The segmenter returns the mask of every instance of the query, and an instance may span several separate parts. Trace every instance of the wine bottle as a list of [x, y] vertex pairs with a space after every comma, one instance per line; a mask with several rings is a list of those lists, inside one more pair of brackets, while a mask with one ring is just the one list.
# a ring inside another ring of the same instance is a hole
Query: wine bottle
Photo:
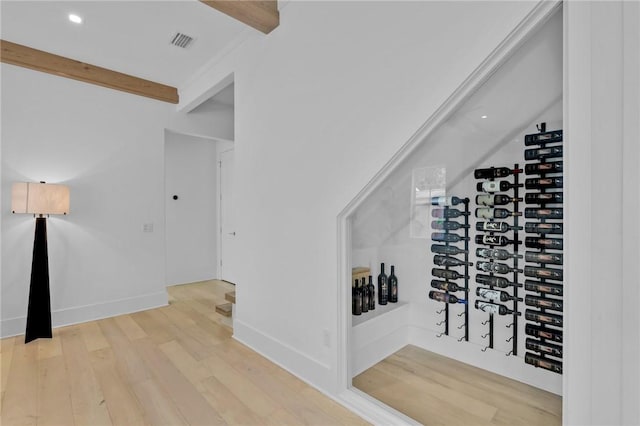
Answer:
[[352, 297], [353, 301], [352, 303], [353, 311], [353, 315], [361, 315], [362, 311], [362, 294], [360, 289], [359, 288], [359, 282], [356, 278], [354, 287], [352, 290]]
[[476, 235], [475, 240], [476, 243], [479, 244], [494, 246], [505, 246], [509, 244], [513, 244], [516, 242], [513, 240], [509, 240], [504, 236], [490, 235]]
[[553, 299], [538, 297], [539, 296], [525, 295], [525, 305], [543, 309], [547, 309], [559, 311], [563, 311], [563, 301], [558, 299]]
[[433, 244], [431, 246], [431, 251], [434, 253], [452, 255], [463, 254], [469, 252], [466, 250], [464, 250], [454, 246], [450, 246]]
[[384, 263], [381, 264], [381, 271], [378, 277], [378, 305], [386, 305], [388, 301], [388, 296], [389, 292], [388, 287], [388, 280], [387, 276], [384, 271]]
[[470, 213], [452, 208], [447, 208], [445, 209], [432, 209], [432, 217], [437, 218], [443, 218], [447, 219], [452, 218], [456, 218], [456, 217], [468, 215]]
[[558, 253], [546, 253], [526, 251], [525, 254], [525, 261], [530, 262], [542, 263], [547, 264], [554, 264], [563, 265], [563, 255]]
[[563, 149], [562, 146], [556, 146], [552, 147], [541, 148], [531, 149], [525, 149], [525, 160], [536, 160], [550, 158], [562, 157], [563, 153]]
[[522, 272], [522, 270], [510, 267], [506, 264], [502, 263], [482, 261], [476, 262], [476, 269], [480, 271], [487, 272], [492, 272], [502, 274], [506, 274], [512, 272]]
[[534, 174], [553, 173], [563, 173], [563, 161], [556, 161], [554, 162], [550, 162], [530, 164], [525, 165], [525, 174], [528, 175]]
[[457, 234], [451, 233], [440, 233], [436, 232], [431, 234], [431, 238], [433, 241], [444, 242], [450, 242], [452, 243], [461, 241], [465, 240], [465, 241], [469, 239], [468, 237], [463, 237]]
[[433, 268], [432, 271], [432, 275], [435, 277], [453, 280], [461, 278], [466, 278], [468, 279], [469, 277], [461, 274], [456, 271], [449, 270], [443, 269]]
[[444, 281], [436, 280], [432, 280], [430, 285], [433, 288], [444, 291], [453, 292], [463, 291], [467, 292], [468, 290], [464, 287], [459, 285], [455, 283]]
[[523, 170], [517, 169], [510, 169], [506, 167], [491, 167], [489, 168], [483, 168], [474, 170], [474, 177], [477, 179], [484, 179], [499, 178], [508, 176], [511, 174], [516, 174], [521, 172]]
[[476, 256], [484, 258], [492, 259], [497, 260], [504, 260], [512, 258], [521, 258], [524, 256], [512, 253], [511, 253], [504, 249], [486, 248], [476, 248]]
[[444, 220], [446, 221], [440, 220], [435, 220], [431, 222], [431, 226], [433, 229], [444, 230], [456, 230], [460, 229], [469, 228], [469, 225], [466, 225], [458, 223], [459, 222]]
[[562, 250], [563, 246], [563, 238], [551, 238], [529, 237], [525, 237], [525, 246], [531, 248], [549, 249], [553, 249]]
[[497, 290], [481, 287], [476, 287], [476, 295], [485, 299], [493, 301], [500, 301], [504, 302], [509, 301], [515, 298], [505, 291]]
[[501, 205], [505, 205], [517, 201], [519, 202], [522, 201], [522, 198], [515, 198], [511, 197], [501, 194], [477, 194], [475, 200], [477, 205], [490, 206]]
[[487, 313], [494, 314], [503, 315], [507, 315], [515, 313], [504, 305], [477, 300], [475, 302], [475, 308]]
[[550, 340], [559, 343], [563, 343], [563, 334], [562, 330], [551, 329], [539, 326], [532, 324], [525, 324], [525, 334], [543, 339]]
[[503, 192], [521, 185], [512, 184], [506, 181], [486, 181], [484, 182], [478, 182], [476, 186], [478, 192], [484, 192], [488, 193], [499, 192]]
[[560, 284], [536, 281], [527, 279], [524, 286], [525, 290], [535, 292], [543, 293], [556, 296], [563, 296], [563, 286]]
[[457, 205], [464, 202], [464, 199], [456, 196], [434, 196], [436, 197], [431, 197], [431, 205], [444, 206], [452, 206]]
[[529, 178], [525, 180], [525, 189], [540, 189], [559, 188], [563, 187], [563, 177], [553, 177], [551, 178]]
[[537, 322], [554, 326], [562, 327], [563, 323], [563, 319], [562, 315], [552, 314], [552, 313], [536, 311], [535, 310], [525, 309], [525, 318], [530, 321]]
[[529, 353], [527, 352], [525, 355], [525, 362], [528, 364], [533, 365], [540, 368], [543, 368], [556, 373], [562, 374], [562, 363], [558, 361], [552, 359], [544, 358], [535, 354]]
[[473, 265], [473, 262], [466, 262], [462, 260], [458, 259], [454, 257], [443, 255], [434, 255], [434, 265], [449, 267], [456, 266]]
[[525, 276], [529, 276], [531, 277], [558, 280], [563, 281], [563, 269], [541, 268], [542, 267], [525, 266], [524, 271]]
[[391, 265], [391, 272], [389, 276], [388, 282], [389, 294], [388, 300], [392, 303], [398, 303], [398, 281], [394, 269], [394, 265]]
[[512, 226], [505, 222], [476, 222], [476, 231], [493, 232], [498, 232], [502, 233], [513, 230], [522, 230], [523, 228], [519, 226]]
[[563, 356], [562, 346], [540, 341], [532, 338], [527, 338], [525, 341], [525, 345], [526, 349], [549, 355], [560, 358]]
[[563, 223], [548, 223], [526, 222], [525, 225], [525, 232], [529, 233], [550, 234], [563, 234]]
[[563, 192], [549, 192], [547, 193], [525, 193], [525, 202], [529, 204], [550, 204], [548, 203], [563, 204]]
[[478, 218], [490, 219], [493, 218], [498, 219], [502, 219], [506, 218], [510, 216], [520, 216], [523, 214], [519, 212], [512, 212], [506, 209], [500, 208], [475, 208], [475, 216]]
[[362, 313], [367, 313], [369, 310], [369, 305], [370, 303], [369, 296], [370, 298], [368, 286], [366, 284], [366, 279], [363, 277], [361, 280], [361, 286], [360, 286], [362, 294]]
[[525, 135], [524, 142], [526, 146], [540, 144], [557, 142], [561, 142], [563, 139], [563, 130], [554, 130], [540, 133], [532, 134]]
[[486, 275], [480, 274], [476, 274], [476, 282], [480, 284], [492, 286], [500, 288], [506, 288], [512, 286], [516, 287], [516, 286], [520, 287], [521, 285], [517, 283], [512, 282], [503, 277]]
[[536, 208], [525, 208], [525, 217], [528, 218], [553, 219], [563, 219], [563, 208], [550, 208], [546, 209]]
[[375, 310], [375, 304], [376, 306], [375, 299], [375, 286], [372, 281], [372, 277], [370, 274], [368, 277], [368, 286], [367, 284], [369, 291], [369, 310]]
[[454, 304], [456, 303], [467, 304], [467, 300], [458, 298], [454, 295], [431, 290], [429, 293], [429, 298], [437, 301]]

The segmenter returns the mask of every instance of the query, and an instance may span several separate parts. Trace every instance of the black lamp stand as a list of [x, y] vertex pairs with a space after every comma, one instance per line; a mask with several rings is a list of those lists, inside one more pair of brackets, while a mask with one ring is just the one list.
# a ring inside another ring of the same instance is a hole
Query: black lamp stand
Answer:
[[25, 338], [25, 343], [40, 338], [52, 338], [52, 329], [49, 276], [48, 259], [46, 218], [41, 215], [36, 220], [31, 277]]

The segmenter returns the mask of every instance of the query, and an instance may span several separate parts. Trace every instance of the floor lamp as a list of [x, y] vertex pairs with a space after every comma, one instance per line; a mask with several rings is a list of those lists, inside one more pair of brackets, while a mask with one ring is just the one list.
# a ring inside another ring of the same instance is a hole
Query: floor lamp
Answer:
[[12, 185], [12, 212], [33, 214], [36, 220], [31, 276], [25, 338], [25, 343], [40, 338], [52, 338], [52, 329], [49, 278], [46, 221], [45, 215], [56, 214], [67, 214], [69, 210], [69, 188], [63, 185], [48, 184], [44, 182], [36, 183], [27, 183], [19, 182]]

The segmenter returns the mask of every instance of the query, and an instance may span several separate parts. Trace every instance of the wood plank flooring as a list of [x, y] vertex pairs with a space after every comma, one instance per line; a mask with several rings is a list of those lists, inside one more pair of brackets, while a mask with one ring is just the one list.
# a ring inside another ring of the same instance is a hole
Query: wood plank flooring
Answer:
[[562, 398], [556, 395], [454, 360], [409, 345], [354, 378], [353, 385], [357, 388], [425, 425], [529, 425], [552, 426], [562, 424]]
[[0, 392], [0, 424], [9, 426], [26, 425], [84, 426], [119, 425], [366, 425], [365, 421], [287, 372], [231, 338], [231, 329], [224, 325], [225, 319], [215, 312], [216, 304], [225, 303], [224, 294], [234, 289], [232, 285], [216, 280], [168, 288], [170, 306], [57, 329], [53, 339], [39, 339], [25, 345], [23, 335], [0, 340], [1, 387]]

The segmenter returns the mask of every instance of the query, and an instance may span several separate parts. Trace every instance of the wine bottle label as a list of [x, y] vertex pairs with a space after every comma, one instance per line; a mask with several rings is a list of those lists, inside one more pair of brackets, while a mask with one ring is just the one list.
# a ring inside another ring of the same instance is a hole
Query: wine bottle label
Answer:
[[537, 367], [546, 369], [555, 373], [562, 374], [562, 363], [558, 361], [546, 358], [541, 357], [535, 354], [527, 353], [525, 355], [525, 362], [528, 364], [533, 365]]
[[525, 261], [530, 262], [534, 262], [548, 264], [554, 264], [563, 265], [563, 255], [558, 253], [542, 253], [526, 251], [525, 254]]
[[539, 267], [525, 266], [524, 271], [525, 276], [529, 276], [539, 278], [549, 279], [556, 280], [563, 280], [563, 273], [562, 269], [541, 268]]
[[458, 210], [459, 209], [450, 208], [446, 208], [444, 209], [432, 209], [432, 217], [437, 218], [454, 218], [468, 214], [466, 212]]
[[563, 323], [563, 316], [546, 312], [544, 313], [528, 309], [525, 309], [525, 317], [527, 320], [551, 325], [553, 326], [562, 327]]
[[525, 282], [525, 290], [534, 292], [545, 293], [550, 295], [559, 296], [563, 296], [563, 286], [560, 284], [544, 282], [540, 282], [526, 279]]
[[432, 233], [431, 237], [433, 241], [448, 242], [458, 242], [462, 240], [465, 240], [466, 238], [456, 234], [450, 233]]
[[433, 229], [446, 230], [455, 230], [468, 227], [468, 225], [461, 224], [457, 222], [446, 220], [435, 220], [431, 222], [431, 226]]
[[554, 162], [541, 163], [533, 164], [529, 164], [525, 165], [525, 174], [529, 175], [533, 174], [552, 173], [563, 173], [563, 161], [556, 161]]
[[525, 218], [534, 218], [557, 219], [562, 219], [563, 215], [563, 209], [561, 208], [542, 209], [534, 208], [525, 208]]
[[493, 301], [506, 301], [510, 299], [509, 295], [506, 292], [497, 290], [480, 287], [476, 287], [476, 295], [485, 299]]
[[454, 246], [449, 246], [433, 244], [432, 246], [431, 244], [431, 251], [434, 253], [444, 254], [455, 255], [460, 254], [468, 252], [467, 251]]
[[491, 232], [499, 232], [503, 233], [508, 231], [511, 227], [505, 222], [476, 222], [476, 230], [480, 231]]
[[525, 298], [525, 303], [526, 305], [540, 308], [554, 310], [558, 311], [562, 311], [563, 307], [563, 303], [562, 300], [546, 298], [536, 297], [538, 296], [527, 295]]
[[557, 177], [555, 178], [541, 178], [543, 179], [535, 178], [530, 178], [525, 180], [525, 189], [551, 188], [563, 188], [563, 177]]
[[541, 133], [525, 135], [524, 142], [525, 146], [543, 144], [549, 143], [560, 142], [563, 140], [563, 130], [555, 130]]
[[505, 177], [511, 174], [520, 172], [520, 170], [512, 170], [508, 168], [504, 167], [500, 167], [496, 168], [492, 167], [490, 168], [478, 169], [474, 170], [474, 176], [476, 179], [487, 178], [494, 178]]
[[525, 345], [526, 349], [531, 350], [549, 355], [560, 358], [562, 358], [563, 353], [562, 346], [557, 345], [550, 343], [543, 342], [528, 337], [525, 341]]
[[529, 149], [525, 150], [525, 160], [531, 160], [551, 158], [562, 157], [563, 153], [563, 149], [561, 145], [557, 147], [551, 147], [535, 149]]
[[563, 239], [559, 238], [547, 238], [529, 237], [525, 237], [525, 246], [531, 248], [555, 249], [560, 250], [563, 248]]
[[549, 329], [544, 327], [531, 324], [526, 324], [525, 329], [525, 334], [536, 337], [552, 341], [559, 343], [563, 343], [563, 334], [562, 330]]
[[476, 300], [475, 305], [476, 309], [478, 309], [484, 312], [492, 314], [505, 315], [512, 313], [507, 307], [503, 305], [486, 302]]
[[501, 288], [504, 288], [516, 285], [503, 277], [492, 276], [480, 274], [476, 274], [476, 282], [480, 284], [493, 286]]
[[494, 204], [494, 197], [493, 195], [485, 194], [479, 194], [481, 195], [477, 195], [475, 200], [477, 205], [491, 206], [495, 205]]
[[467, 291], [465, 288], [458, 285], [454, 283], [444, 281], [436, 280], [431, 280], [431, 287], [439, 290], [446, 291], [450, 292]]
[[546, 223], [526, 222], [525, 225], [525, 231], [528, 233], [553, 234], [563, 234], [563, 223]]
[[503, 246], [514, 243], [514, 241], [510, 240], [503, 236], [491, 235], [476, 235], [475, 240], [476, 244], [481, 244], [495, 246]]

